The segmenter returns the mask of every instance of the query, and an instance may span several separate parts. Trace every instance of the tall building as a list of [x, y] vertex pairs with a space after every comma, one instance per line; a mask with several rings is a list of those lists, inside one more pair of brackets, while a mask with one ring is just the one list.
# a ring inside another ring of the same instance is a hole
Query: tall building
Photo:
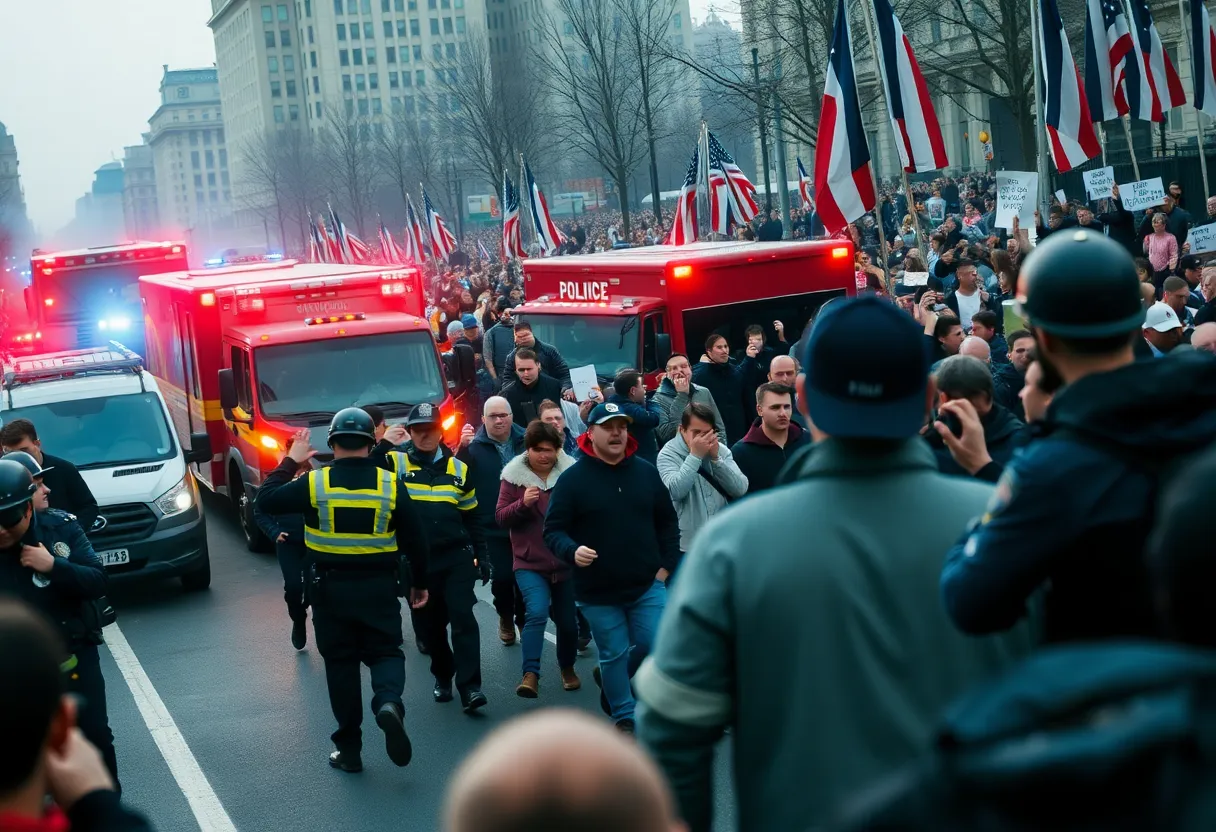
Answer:
[[94, 179], [90, 190], [76, 200], [74, 218], [53, 236], [53, 248], [79, 248], [109, 245], [123, 241], [126, 237], [123, 203], [124, 171], [121, 162], [111, 161], [100, 166], [94, 173]]
[[165, 64], [160, 88], [161, 104], [149, 120], [150, 132], [148, 143], [151, 150], [157, 193], [158, 212], [164, 235], [185, 238], [192, 245], [208, 247], [221, 246], [227, 241], [233, 226], [232, 203], [225, 131], [221, 108], [217, 72], [215, 67], [171, 71]]
[[149, 144], [150, 134], [144, 133], [142, 144], [125, 147], [123, 165], [124, 178], [123, 185], [123, 211], [127, 237], [131, 239], [152, 239], [161, 236], [155, 172], [152, 149]]
[[12, 255], [28, 241], [31, 229], [28, 221], [19, 171], [19, 163], [15, 139], [7, 130], [4, 124], [0, 122], [0, 259]]

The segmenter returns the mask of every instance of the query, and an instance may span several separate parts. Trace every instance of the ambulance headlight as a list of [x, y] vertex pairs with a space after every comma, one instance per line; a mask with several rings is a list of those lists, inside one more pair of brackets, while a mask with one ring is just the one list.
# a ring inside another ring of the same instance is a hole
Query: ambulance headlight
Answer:
[[194, 494], [187, 480], [184, 478], [156, 500], [156, 504], [164, 516], [172, 516], [185, 511], [194, 506], [195, 502]]

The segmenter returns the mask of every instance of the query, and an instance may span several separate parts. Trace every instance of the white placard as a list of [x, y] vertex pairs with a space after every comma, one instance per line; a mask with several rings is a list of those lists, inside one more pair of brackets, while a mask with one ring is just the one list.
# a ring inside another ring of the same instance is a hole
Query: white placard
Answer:
[[1190, 244], [1189, 254], [1196, 254], [1216, 251], [1216, 224], [1209, 224], [1203, 226], [1193, 227], [1188, 234], [1187, 240]]
[[1065, 193], [1063, 189], [1058, 189], [1060, 190], [1055, 191], [1055, 197], [1058, 203], [1063, 206], [1067, 203], [1067, 199]]
[[592, 389], [598, 387], [598, 378], [593, 364], [570, 369], [571, 386], [578, 402], [588, 401]]
[[927, 285], [929, 275], [928, 271], [920, 272], [905, 271], [903, 275], [902, 280], [902, 285], [907, 286], [922, 286]]
[[997, 189], [996, 212], [995, 225], [1000, 228], [1011, 229], [1014, 216], [1019, 218], [1020, 224], [1023, 228], [1033, 226], [1035, 205], [1037, 197], [1037, 172], [998, 171], [996, 175]]
[[1130, 211], [1142, 210], [1146, 208], [1160, 205], [1164, 202], [1165, 192], [1161, 177], [1152, 177], [1154, 178], [1119, 185], [1121, 201], [1125, 210]]
[[1115, 183], [1113, 167], [1108, 166], [1096, 170], [1083, 172], [1083, 181], [1089, 200], [1095, 200], [1112, 197], [1112, 187]]

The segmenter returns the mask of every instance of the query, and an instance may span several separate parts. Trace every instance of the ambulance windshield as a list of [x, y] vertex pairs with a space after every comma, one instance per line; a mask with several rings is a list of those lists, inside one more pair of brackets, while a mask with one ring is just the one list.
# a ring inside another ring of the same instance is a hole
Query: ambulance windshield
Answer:
[[639, 337], [637, 316], [581, 316], [526, 313], [519, 318], [532, 324], [534, 337], [541, 342], [555, 346], [570, 368], [594, 365], [598, 376], [611, 379], [621, 369], [639, 367], [638, 354]]
[[395, 411], [423, 402], [439, 403], [444, 398], [445, 389], [432, 339], [424, 330], [322, 340], [258, 348], [254, 351], [259, 404], [264, 417], [284, 419], [318, 413], [333, 413], [345, 407], [375, 404], [391, 404], [384, 409]]

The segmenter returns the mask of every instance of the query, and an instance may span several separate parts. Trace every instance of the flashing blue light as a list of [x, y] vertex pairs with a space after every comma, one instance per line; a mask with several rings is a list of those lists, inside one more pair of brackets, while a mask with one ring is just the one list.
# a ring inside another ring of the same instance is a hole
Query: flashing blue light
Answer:
[[271, 253], [264, 256], [267, 261], [279, 261], [283, 259], [284, 255], [281, 253]]
[[205, 261], [204, 266], [207, 267], [216, 267], [224, 265], [225, 261], [223, 258], [213, 258]]

